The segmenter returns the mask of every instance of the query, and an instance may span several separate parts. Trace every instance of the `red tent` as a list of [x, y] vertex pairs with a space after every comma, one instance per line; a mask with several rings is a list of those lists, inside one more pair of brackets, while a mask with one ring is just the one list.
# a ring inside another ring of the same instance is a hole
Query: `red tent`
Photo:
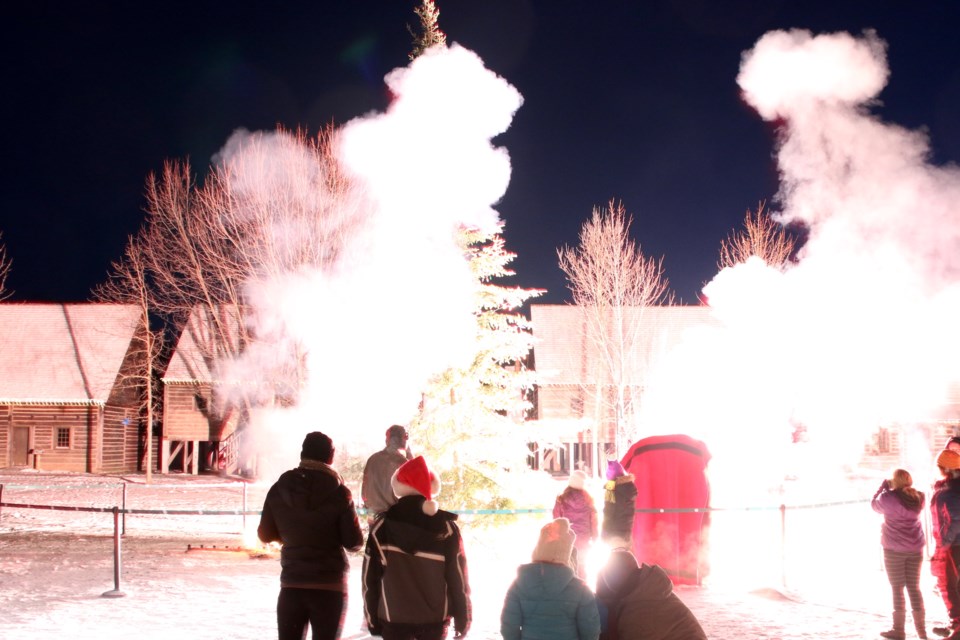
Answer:
[[[628, 451], [620, 463], [628, 473], [633, 474], [638, 491], [635, 509], [703, 509], [709, 507], [709, 487], [705, 472], [710, 455], [705, 444], [686, 435], [651, 436], [636, 442]], [[706, 535], [709, 523], [709, 512], [696, 512], [636, 513], [633, 528], [633, 549], [638, 561], [661, 566], [676, 584], [700, 584], [701, 579], [707, 572], [708, 564], [702, 554], [706, 549]]]

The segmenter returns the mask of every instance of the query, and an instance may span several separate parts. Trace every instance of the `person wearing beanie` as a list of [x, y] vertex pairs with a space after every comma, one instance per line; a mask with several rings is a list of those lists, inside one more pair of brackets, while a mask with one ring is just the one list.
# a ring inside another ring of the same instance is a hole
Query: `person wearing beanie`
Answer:
[[320, 432], [311, 432], [304, 437], [299, 467], [283, 473], [267, 492], [257, 532], [263, 543], [277, 542], [281, 544], [281, 588], [277, 603], [278, 640], [303, 640], [309, 623], [313, 640], [334, 640], [340, 637], [347, 600], [347, 582], [349, 567], [346, 550], [357, 551], [362, 547], [363, 537], [350, 490], [345, 486], [341, 477], [331, 466], [335, 451], [331, 438]]
[[552, 640], [597, 640], [600, 632], [600, 619], [594, 594], [582, 579], [578, 578], [571, 567], [571, 556], [576, 536], [566, 518], [558, 518], [542, 527], [537, 544], [532, 554], [532, 562], [519, 566], [516, 578], [507, 591], [501, 615], [501, 635], [504, 640], [522, 640], [548, 638]]
[[391, 479], [394, 473], [400, 466], [413, 457], [408, 444], [408, 432], [402, 425], [393, 425], [385, 432], [385, 448], [374, 453], [367, 459], [363, 471], [361, 490], [361, 500], [368, 513], [368, 523], [372, 524], [374, 520], [382, 515], [397, 499], [392, 490]]
[[445, 638], [452, 618], [456, 638], [464, 638], [472, 622], [472, 610], [465, 552], [456, 514], [438, 509], [436, 498], [441, 488], [440, 480], [428, 467], [421, 455], [399, 466], [390, 480], [397, 500], [371, 527], [364, 553], [362, 572], [362, 586], [365, 619], [371, 635], [381, 636], [386, 640], [438, 640]]
[[602, 629], [599, 640], [706, 640], [707, 636], [695, 616], [673, 591], [673, 584], [666, 572], [658, 565], [639, 565], [633, 554], [626, 550], [615, 550], [610, 555], [605, 565], [598, 574], [596, 596], [601, 613]]
[[626, 473], [620, 462], [611, 459], [608, 464], [604, 489], [603, 523], [601, 533], [601, 539], [609, 546], [613, 548], [629, 548], [632, 535], [636, 505], [636, 500], [638, 492], [634, 480], [634, 475]]
[[950, 627], [936, 627], [932, 630], [938, 635], [947, 636], [952, 640], [960, 638], [960, 550], [960, 453], [945, 448], [938, 456], [937, 463], [942, 478], [935, 483], [930, 503], [932, 532], [935, 543], [935, 550], [931, 560], [931, 570], [937, 579], [937, 586], [946, 607], [950, 620]]
[[912, 609], [912, 616], [919, 639], [927, 638], [925, 623], [925, 608], [919, 584], [926, 540], [921, 522], [921, 516], [924, 505], [924, 494], [913, 488], [911, 475], [904, 469], [895, 469], [891, 479], [884, 479], [871, 501], [871, 508], [884, 516], [881, 531], [881, 545], [883, 552], [885, 569], [893, 594], [892, 629], [881, 633], [882, 638], [905, 639], [905, 621], [906, 615], [904, 589], [909, 597]]
[[589, 549], [598, 536], [598, 515], [593, 499], [585, 489], [586, 474], [582, 471], [576, 470], [571, 473], [567, 487], [556, 498], [552, 513], [554, 518], [567, 518], [572, 529], [576, 535], [574, 546], [574, 567], [577, 574], [582, 580], [586, 578], [586, 562]]

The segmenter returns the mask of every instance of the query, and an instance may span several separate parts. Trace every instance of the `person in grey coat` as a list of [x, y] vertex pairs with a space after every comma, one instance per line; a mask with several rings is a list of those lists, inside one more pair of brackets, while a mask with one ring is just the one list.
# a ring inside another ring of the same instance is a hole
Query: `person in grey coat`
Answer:
[[536, 547], [532, 555], [533, 562], [519, 566], [517, 577], [508, 589], [501, 615], [501, 635], [504, 640], [598, 640], [600, 631], [599, 614], [594, 594], [581, 579], [575, 576], [571, 564], [571, 555], [576, 534], [571, 530], [569, 521], [565, 518], [557, 518], [543, 527]]

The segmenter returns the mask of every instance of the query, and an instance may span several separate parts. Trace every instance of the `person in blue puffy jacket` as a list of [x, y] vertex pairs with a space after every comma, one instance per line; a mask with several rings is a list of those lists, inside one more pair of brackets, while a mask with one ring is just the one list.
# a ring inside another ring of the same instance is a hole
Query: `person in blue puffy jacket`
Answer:
[[557, 518], [543, 527], [536, 547], [532, 555], [532, 562], [519, 566], [517, 577], [507, 591], [501, 617], [501, 635], [504, 640], [598, 640], [600, 632], [600, 620], [595, 596], [583, 580], [577, 577], [571, 567], [571, 554], [576, 536], [566, 518]]
[[892, 479], [884, 480], [872, 499], [871, 505], [873, 510], [883, 515], [883, 523], [881, 527], [881, 544], [884, 556], [884, 565], [893, 593], [893, 627], [879, 635], [886, 638], [905, 639], [905, 589], [910, 600], [912, 615], [919, 639], [926, 638], [924, 601], [919, 586], [925, 540], [920, 518], [924, 505], [924, 494], [912, 487], [912, 476], [905, 469], [895, 469]]

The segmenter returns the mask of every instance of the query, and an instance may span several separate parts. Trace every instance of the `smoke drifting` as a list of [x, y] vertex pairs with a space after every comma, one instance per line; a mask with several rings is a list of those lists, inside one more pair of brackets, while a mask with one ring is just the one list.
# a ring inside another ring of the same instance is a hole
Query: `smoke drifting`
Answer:
[[485, 67], [475, 54], [457, 45], [430, 49], [406, 68], [393, 70], [385, 79], [394, 99], [387, 112], [352, 120], [338, 131], [333, 145], [348, 187], [332, 187], [324, 168], [295, 137], [284, 134], [238, 134], [223, 151], [221, 159], [248, 201], [273, 203], [268, 234], [280, 255], [297, 255], [304, 230], [325, 239], [319, 266], [304, 267], [293, 259], [286, 268], [264, 274], [249, 283], [247, 296], [254, 308], [254, 333], [262, 338], [237, 362], [231, 363], [228, 375], [240, 381], [261, 370], [296, 369], [299, 362], [306, 363], [306, 376], [293, 407], [260, 412], [255, 423], [257, 451], [273, 451], [281, 469], [295, 461], [304, 432], [319, 429], [331, 435], [339, 449], [356, 447], [363, 453], [383, 446], [383, 433], [390, 424], [407, 422], [415, 413], [428, 378], [470, 357], [476, 329], [474, 313], [477, 282], [456, 240], [459, 226], [490, 228], [500, 220], [492, 206], [503, 196], [510, 177], [508, 152], [491, 144], [491, 138], [506, 130], [523, 99], [513, 87]]
[[[705, 439], [716, 456], [711, 464], [717, 474], [767, 487], [793, 472], [820, 476], [857, 460], [870, 434], [880, 425], [910, 427], [958, 412], [944, 405], [960, 353], [955, 319], [960, 307], [960, 170], [930, 165], [927, 135], [883, 122], [869, 111], [889, 77], [885, 44], [875, 33], [814, 35], [798, 30], [767, 33], [743, 57], [738, 81], [747, 100], [764, 118], [782, 123], [777, 158], [781, 178], [778, 219], [784, 222], [801, 221], [810, 232], [797, 263], [780, 272], [757, 260], [721, 272], [704, 288], [719, 326], [696, 333], [664, 368], [652, 392], [646, 417], [661, 433], [673, 428]], [[925, 478], [932, 468], [928, 442], [903, 443], [916, 477]], [[805, 429], [809, 444], [793, 447], [798, 428]]]

